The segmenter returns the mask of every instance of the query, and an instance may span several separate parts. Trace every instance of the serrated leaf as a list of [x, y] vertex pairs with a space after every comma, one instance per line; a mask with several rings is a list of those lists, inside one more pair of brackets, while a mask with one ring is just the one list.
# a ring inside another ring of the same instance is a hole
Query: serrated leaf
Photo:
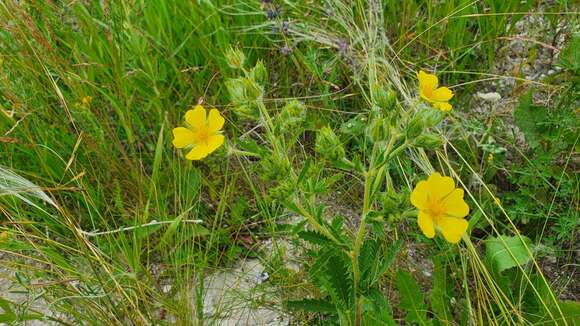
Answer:
[[297, 233], [298, 237], [313, 244], [320, 245], [334, 245], [334, 243], [329, 239], [323, 235], [314, 231], [301, 231]]
[[513, 267], [527, 263], [531, 258], [525, 246], [529, 246], [531, 242], [527, 237], [523, 236], [519, 237], [515, 236], [510, 237], [508, 236], [501, 235], [496, 238], [492, 237], [486, 240], [486, 256], [488, 261], [492, 266], [496, 272], [500, 273], [505, 270]]
[[336, 307], [331, 303], [324, 300], [316, 299], [304, 299], [302, 300], [290, 300], [286, 302], [287, 308], [293, 310], [299, 310], [308, 312], [331, 313], [336, 313]]
[[431, 305], [436, 320], [437, 319], [441, 325], [450, 325], [454, 324], [452, 315], [449, 308], [450, 300], [452, 294], [452, 290], [446, 266], [440, 257], [433, 258], [434, 268], [434, 284], [430, 295]]
[[396, 241], [389, 247], [385, 249], [377, 240], [370, 239], [364, 242], [359, 259], [359, 264], [361, 267], [361, 288], [365, 289], [372, 288], [386, 272], [395, 259], [401, 245], [401, 241]]
[[427, 317], [426, 313], [427, 311], [425, 301], [422, 293], [415, 279], [406, 271], [399, 270], [397, 273], [397, 288], [401, 297], [399, 305], [400, 308], [406, 311], [405, 321], [409, 324], [416, 323], [420, 325], [427, 325]]
[[382, 292], [376, 288], [372, 288], [365, 297], [365, 304], [363, 307], [363, 325], [392, 326], [398, 325], [393, 318], [391, 305], [389, 303]]
[[561, 65], [567, 69], [571, 70], [576, 71], [580, 70], [580, 33], [575, 33], [572, 37], [569, 44], [560, 52], [559, 60]]

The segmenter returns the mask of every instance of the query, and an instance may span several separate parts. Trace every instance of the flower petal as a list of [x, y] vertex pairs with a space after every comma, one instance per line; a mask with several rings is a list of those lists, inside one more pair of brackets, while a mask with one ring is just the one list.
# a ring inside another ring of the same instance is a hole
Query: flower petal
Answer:
[[195, 145], [190, 152], [186, 155], [186, 159], [191, 160], [200, 160], [204, 158], [208, 155], [208, 146], [200, 143]]
[[433, 221], [431, 217], [426, 213], [422, 211], [419, 211], [418, 218], [418, 224], [421, 230], [425, 236], [429, 238], [433, 238], [435, 234], [435, 230]]
[[464, 197], [464, 193], [463, 189], [456, 188], [453, 192], [443, 199], [443, 204], [445, 208], [445, 214], [450, 217], [461, 218], [466, 217], [469, 213], [469, 207], [462, 197]]
[[410, 199], [411, 203], [418, 209], [422, 209], [426, 207], [428, 198], [428, 193], [429, 189], [427, 181], [423, 180], [418, 183], [417, 184], [411, 194]]
[[207, 143], [208, 153], [210, 153], [214, 151], [221, 146], [224, 142], [224, 135], [218, 134], [216, 135], [210, 136]]
[[206, 123], [206, 112], [205, 108], [199, 104], [195, 106], [193, 110], [188, 110], [185, 115], [185, 119], [188, 124], [193, 128], [195, 129], [205, 125]]
[[450, 111], [452, 109], [452, 105], [446, 102], [434, 102], [432, 103], [433, 107], [434, 107], [444, 112]]
[[436, 75], [431, 74], [427, 73], [422, 70], [417, 73], [417, 77], [419, 81], [419, 88], [422, 90], [427, 90], [431, 91], [435, 90], [438, 86], [438, 79]]
[[433, 101], [440, 102], [446, 102], [450, 100], [454, 95], [454, 94], [449, 88], [445, 87], [441, 87], [434, 90], [431, 98]]
[[225, 120], [218, 110], [216, 109], [211, 109], [209, 113], [207, 123], [208, 123], [209, 131], [212, 132], [216, 132], [222, 129], [222, 128], [224, 124]]
[[445, 239], [449, 242], [455, 244], [461, 239], [461, 235], [467, 230], [468, 226], [468, 222], [464, 219], [455, 218], [451, 217], [444, 217], [439, 220], [438, 223], [439, 228]]
[[448, 195], [455, 189], [455, 185], [454, 181], [451, 177], [445, 176], [441, 176], [441, 173], [436, 172], [431, 174], [427, 181], [428, 185], [428, 193], [430, 198], [436, 200], [440, 200]]
[[192, 145], [194, 141], [194, 133], [190, 130], [186, 128], [182, 127], [178, 127], [173, 129], [172, 133], [174, 138], [172, 142], [173, 144], [176, 148], [183, 148]]

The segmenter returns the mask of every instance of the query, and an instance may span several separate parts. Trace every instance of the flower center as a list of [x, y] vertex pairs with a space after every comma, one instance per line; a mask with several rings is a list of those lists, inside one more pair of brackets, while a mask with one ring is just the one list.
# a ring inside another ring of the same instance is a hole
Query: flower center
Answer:
[[445, 208], [441, 201], [430, 201], [428, 205], [426, 210], [427, 212], [433, 219], [436, 223], [445, 213]]
[[195, 133], [195, 139], [197, 143], [202, 143], [207, 144], [209, 141], [210, 136], [211, 136], [208, 128], [206, 127], [208, 126], [204, 126], [197, 128], [197, 129]]
[[423, 93], [426, 97], [431, 98], [433, 97], [433, 92], [434, 90], [430, 88], [426, 87], [423, 88]]

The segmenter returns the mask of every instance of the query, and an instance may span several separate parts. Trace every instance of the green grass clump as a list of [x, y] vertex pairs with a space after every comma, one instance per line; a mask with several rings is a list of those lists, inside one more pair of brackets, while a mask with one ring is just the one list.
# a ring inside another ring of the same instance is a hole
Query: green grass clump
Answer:
[[[0, 294], [0, 323], [15, 324], [33, 319], [60, 324], [123, 325], [198, 325], [219, 323], [235, 306], [208, 313], [213, 278], [233, 269], [241, 261], [259, 261], [269, 278], [253, 287], [250, 299], [238, 292], [245, 309], [280, 311], [295, 324], [387, 325], [402, 324], [534, 324], [575, 325], [580, 305], [563, 290], [577, 288], [574, 273], [578, 218], [579, 180], [577, 175], [578, 119], [578, 5], [564, 1], [388, 1], [219, 1], [6, 1], [0, 3], [0, 166], [0, 276], [0, 288], [9, 283], [28, 299], [15, 299], [13, 291]], [[417, 210], [409, 200], [414, 187], [436, 171], [453, 178], [469, 206], [468, 228], [459, 244], [448, 244], [438, 232], [434, 239], [426, 238], [417, 226]], [[183, 124], [184, 113], [197, 104], [217, 108], [225, 118], [226, 143], [202, 161], [189, 162], [172, 144], [172, 129]], [[526, 63], [547, 47], [558, 53], [551, 65], [557, 70], [541, 80], [527, 81], [523, 68], [503, 76], [494, 69], [507, 59], [497, 50], [516, 37], [532, 43]], [[439, 112], [418, 96], [416, 71], [435, 71], [441, 83], [455, 92], [450, 113]], [[555, 40], [565, 34], [565, 47], [514, 35], [517, 24], [542, 14]], [[474, 93], [495, 89], [497, 80], [517, 81], [514, 89], [499, 89], [506, 114], [482, 113]], [[547, 273], [546, 262], [553, 261], [570, 276], [562, 278]]]

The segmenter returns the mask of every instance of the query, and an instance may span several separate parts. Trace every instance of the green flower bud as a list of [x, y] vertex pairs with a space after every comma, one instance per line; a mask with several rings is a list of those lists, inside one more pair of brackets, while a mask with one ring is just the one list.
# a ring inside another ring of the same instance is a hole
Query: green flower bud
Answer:
[[407, 139], [411, 140], [420, 135], [423, 131], [425, 127], [424, 124], [423, 118], [420, 114], [416, 114], [409, 122], [407, 125], [406, 130], [405, 129]]
[[244, 79], [240, 78], [234, 79], [229, 79], [225, 82], [228, 92], [230, 96], [230, 100], [235, 104], [244, 104], [247, 100], [245, 93]]
[[293, 100], [289, 102], [282, 108], [281, 112], [280, 127], [283, 132], [289, 131], [296, 130], [296, 127], [302, 123], [305, 119], [306, 115], [306, 110], [304, 104], [296, 100]]
[[386, 137], [386, 133], [385, 122], [380, 108], [374, 105], [372, 112], [370, 120], [367, 124], [365, 131], [368, 138], [369, 138], [374, 142], [380, 141]]
[[421, 110], [421, 114], [423, 117], [425, 125], [426, 128], [430, 128], [435, 126], [439, 124], [444, 118], [445, 117], [445, 113], [439, 110]]
[[316, 139], [316, 143], [315, 147], [316, 151], [324, 157], [331, 161], [336, 162], [340, 162], [345, 156], [345, 151], [343, 146], [339, 138], [330, 127], [323, 127], [318, 131]]
[[386, 89], [377, 84], [375, 84], [372, 90], [373, 97], [375, 104], [383, 109], [390, 110], [394, 108], [396, 101], [396, 93], [390, 88]]
[[258, 59], [258, 61], [254, 67], [250, 70], [249, 75], [252, 80], [261, 85], [262, 85], [266, 82], [267, 78], [267, 71], [262, 61]]
[[243, 52], [242, 52], [238, 49], [234, 49], [230, 47], [230, 49], [226, 52], [225, 57], [226, 55], [226, 60], [229, 66], [234, 69], [242, 69], [244, 64], [245, 58], [245, 56]]
[[254, 101], [262, 98], [263, 94], [263, 88], [259, 85], [253, 80], [249, 78], [244, 78], [243, 81], [245, 89], [245, 93], [248, 101]]
[[439, 147], [443, 144], [443, 140], [438, 136], [434, 134], [424, 134], [415, 138], [415, 145], [419, 147], [422, 147], [426, 149], [435, 149]]

